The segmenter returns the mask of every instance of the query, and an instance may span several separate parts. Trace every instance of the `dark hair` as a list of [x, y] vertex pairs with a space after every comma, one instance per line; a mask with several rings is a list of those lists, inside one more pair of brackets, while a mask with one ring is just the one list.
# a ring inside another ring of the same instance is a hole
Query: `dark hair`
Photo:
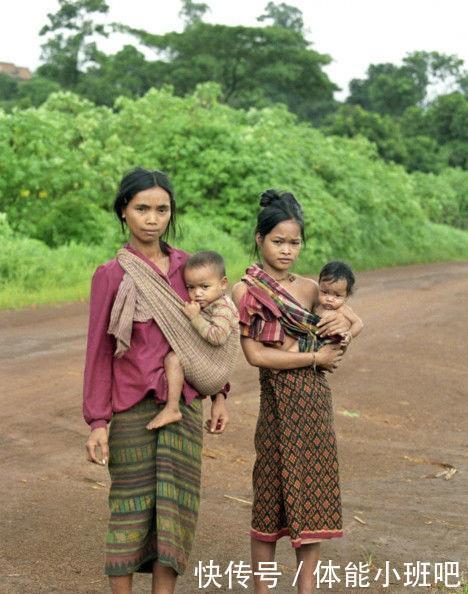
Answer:
[[[305, 244], [304, 220], [302, 209], [300, 205], [292, 193], [288, 192], [279, 192], [273, 189], [269, 189], [262, 193], [260, 197], [260, 205], [262, 208], [257, 217], [257, 224], [254, 233], [264, 237], [277, 225], [282, 222], [289, 220], [294, 220], [299, 224], [302, 240]], [[254, 252], [258, 256], [258, 247], [256, 242]]]
[[319, 274], [319, 282], [323, 280], [326, 281], [336, 281], [342, 279], [346, 280], [347, 284], [347, 295], [351, 295], [353, 292], [353, 287], [355, 283], [355, 278], [351, 267], [342, 261], [331, 261], [322, 268]]
[[185, 268], [190, 269], [197, 268], [205, 266], [212, 266], [216, 268], [219, 273], [220, 277], [226, 276], [224, 259], [218, 252], [212, 251], [200, 251], [191, 256], [186, 263]]
[[123, 210], [137, 193], [155, 187], [161, 187], [169, 194], [170, 200], [171, 215], [168, 227], [165, 234], [169, 232], [174, 238], [176, 234], [176, 206], [174, 193], [169, 180], [166, 174], [157, 170], [149, 170], [142, 167], [137, 167], [125, 174], [120, 182], [119, 187], [114, 203], [114, 211], [122, 226], [122, 230], [124, 230], [124, 220], [122, 214]]

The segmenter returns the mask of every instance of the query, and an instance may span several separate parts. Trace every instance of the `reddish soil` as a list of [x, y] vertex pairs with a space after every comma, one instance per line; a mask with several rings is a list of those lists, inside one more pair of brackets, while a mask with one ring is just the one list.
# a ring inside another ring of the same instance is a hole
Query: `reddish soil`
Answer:
[[[466, 416], [468, 263], [438, 264], [381, 270], [359, 274], [359, 288], [351, 303], [366, 323], [365, 331], [352, 345], [339, 370], [330, 378], [334, 397], [346, 536], [322, 545], [322, 561], [332, 560], [342, 581], [326, 591], [345, 592], [345, 568], [348, 563], [370, 562], [371, 586], [362, 591], [406, 592], [414, 589], [404, 585], [404, 564], [423, 560], [432, 564], [458, 560], [468, 582], [467, 496], [468, 492], [468, 427]], [[0, 592], [8, 594], [99, 594], [107, 592], [107, 580], [102, 573], [104, 540], [107, 520], [107, 471], [85, 461], [84, 445], [89, 430], [81, 418], [81, 387], [88, 305], [79, 303], [61, 306], [0, 313], [1, 342], [0, 349], [1, 405], [1, 539]], [[212, 586], [201, 590], [192, 572], [199, 561], [213, 560], [224, 572], [230, 560], [249, 563], [249, 519], [251, 491], [250, 477], [254, 457], [253, 438], [258, 406], [257, 370], [240, 361], [229, 400], [231, 421], [224, 436], [205, 436], [202, 505], [190, 570], [178, 582], [177, 594], [223, 591], [246, 592], [237, 582], [230, 591], [224, 575], [221, 589]], [[277, 558], [282, 575], [272, 592], [293, 593], [294, 552], [285, 538], [279, 543]], [[385, 568], [385, 560], [400, 573], [401, 581], [392, 573], [389, 588], [373, 580], [379, 568]], [[149, 576], [136, 576], [134, 592], [149, 593]], [[433, 476], [449, 468], [437, 463], [452, 465], [457, 471], [450, 480]]]

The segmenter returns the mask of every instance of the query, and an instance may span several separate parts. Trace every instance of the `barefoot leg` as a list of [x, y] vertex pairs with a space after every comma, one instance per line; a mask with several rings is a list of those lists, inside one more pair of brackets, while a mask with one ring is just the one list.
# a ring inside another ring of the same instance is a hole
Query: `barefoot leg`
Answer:
[[132, 594], [132, 579], [133, 575], [125, 575], [123, 576], [113, 576], [109, 578], [112, 594]]
[[173, 594], [175, 587], [177, 578], [177, 574], [172, 568], [165, 566], [157, 562], [154, 562], [153, 568], [152, 594]]
[[315, 590], [314, 583], [314, 573], [320, 554], [320, 543], [312, 543], [303, 545], [296, 550], [297, 565], [298, 564], [302, 563], [297, 582], [297, 588], [298, 594], [310, 594]]
[[179, 406], [179, 401], [181, 396], [184, 380], [184, 375], [182, 366], [176, 354], [172, 351], [165, 357], [164, 364], [168, 385], [168, 398], [165, 407], [150, 422], [147, 426], [147, 429], [156, 429], [170, 423], [180, 421], [182, 417]]
[[[251, 538], [251, 548], [252, 570], [257, 572], [259, 569], [259, 562], [273, 562], [275, 554], [276, 544], [275, 542], [266, 542]], [[256, 575], [254, 577], [254, 594], [268, 594], [272, 591], [268, 587], [267, 582], [261, 581], [260, 576]]]

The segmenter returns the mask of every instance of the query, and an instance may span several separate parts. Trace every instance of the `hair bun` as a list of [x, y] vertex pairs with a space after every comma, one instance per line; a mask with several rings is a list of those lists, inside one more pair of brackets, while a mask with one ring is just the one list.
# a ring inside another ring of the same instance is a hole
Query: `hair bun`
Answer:
[[261, 194], [260, 199], [260, 206], [262, 207], [266, 207], [270, 205], [274, 202], [281, 200], [281, 196], [280, 195], [276, 190], [272, 189], [268, 189]]

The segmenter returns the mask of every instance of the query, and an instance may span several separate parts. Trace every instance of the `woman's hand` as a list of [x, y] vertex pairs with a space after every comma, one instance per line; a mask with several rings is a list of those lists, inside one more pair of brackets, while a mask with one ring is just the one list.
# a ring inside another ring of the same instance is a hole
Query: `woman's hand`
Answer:
[[315, 353], [315, 365], [332, 373], [337, 367], [339, 362], [342, 358], [343, 354], [343, 350], [340, 344], [331, 343], [333, 344], [326, 344]]
[[327, 311], [321, 316], [321, 320], [317, 325], [318, 329], [317, 334], [322, 337], [346, 333], [349, 329], [351, 325], [350, 321], [341, 313], [336, 311]]
[[341, 335], [342, 337], [342, 339], [340, 343], [343, 347], [347, 347], [350, 343], [352, 339], [352, 335], [350, 331], [347, 331]]
[[108, 431], [107, 427], [99, 427], [91, 431], [91, 432], [86, 443], [87, 457], [88, 461], [101, 465], [106, 465], [109, 457], [108, 438]]
[[225, 402], [225, 397], [223, 393], [218, 393], [212, 403], [211, 408], [211, 418], [206, 421], [205, 428], [209, 433], [215, 434], [219, 434], [223, 433], [229, 421], [228, 411]]

